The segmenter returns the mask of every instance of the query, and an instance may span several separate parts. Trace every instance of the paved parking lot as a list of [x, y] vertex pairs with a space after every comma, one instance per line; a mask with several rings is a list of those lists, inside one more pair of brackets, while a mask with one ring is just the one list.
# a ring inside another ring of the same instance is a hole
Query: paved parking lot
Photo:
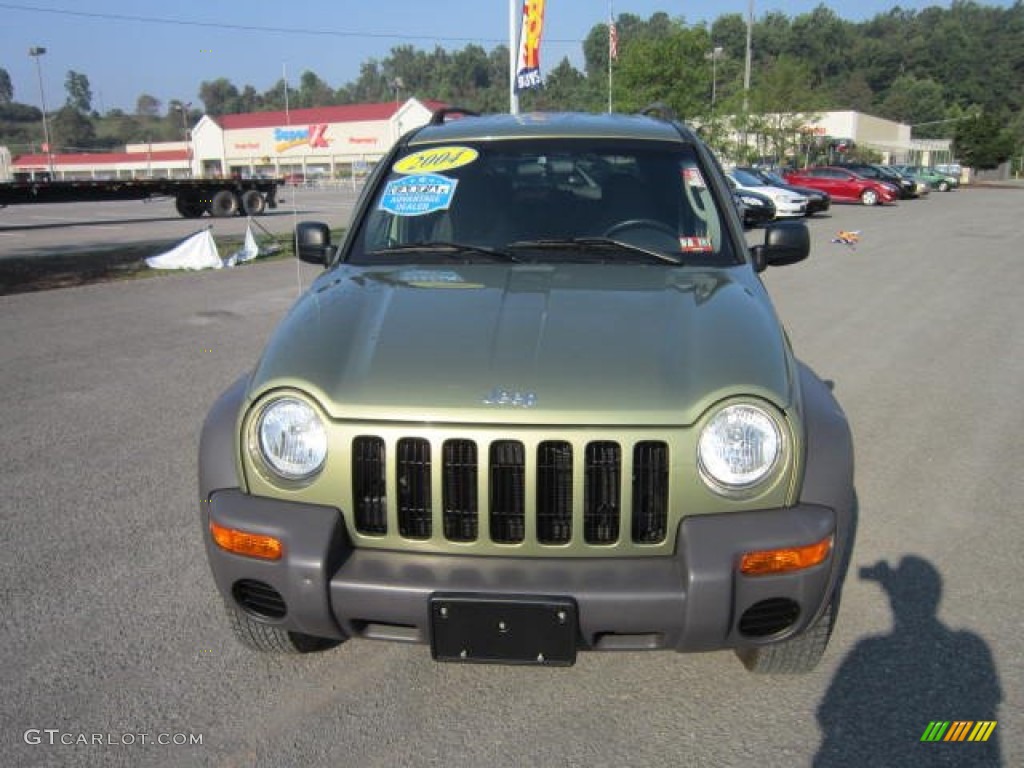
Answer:
[[[0, 297], [0, 386], [3, 392], [0, 492], [0, 691], [0, 731], [7, 765], [32, 765], [681, 766], [1024, 766], [1024, 648], [1018, 587], [1024, 577], [1019, 506], [1023, 496], [1024, 264], [1019, 243], [1024, 191], [978, 189], [883, 208], [841, 207], [810, 222], [814, 254], [804, 264], [770, 271], [764, 277], [799, 356], [834, 384], [853, 426], [857, 446], [860, 532], [836, 633], [821, 669], [796, 678], [752, 678], [729, 653], [682, 656], [666, 653], [584, 654], [570, 670], [433, 664], [427, 648], [355, 640], [325, 654], [299, 658], [259, 657], [240, 648], [229, 634], [203, 554], [197, 520], [196, 447], [201, 420], [217, 394], [254, 362], [270, 330], [317, 270], [288, 260], [238, 269]], [[50, 248], [42, 238], [85, 239], [77, 227], [9, 225], [14, 208], [0, 212], [0, 248]], [[989, 743], [920, 743], [930, 720], [998, 720]], [[93, 224], [88, 237], [195, 224], [156, 215], [146, 223]], [[310, 192], [299, 207], [319, 217], [330, 204]], [[832, 241], [840, 229], [861, 231], [856, 249]], [[202, 744], [174, 744], [180, 734]]]

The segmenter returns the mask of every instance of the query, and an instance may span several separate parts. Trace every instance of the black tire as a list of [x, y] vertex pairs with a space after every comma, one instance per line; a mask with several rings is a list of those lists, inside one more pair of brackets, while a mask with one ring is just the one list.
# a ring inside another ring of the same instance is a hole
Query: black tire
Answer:
[[861, 193], [860, 198], [862, 203], [867, 206], [872, 206], [880, 203], [879, 197], [876, 191], [872, 189], [866, 189]]
[[265, 211], [266, 205], [266, 198], [257, 190], [251, 189], [245, 191], [241, 197], [241, 206], [244, 213], [249, 216], [255, 216], [260, 215]]
[[180, 194], [175, 199], [175, 206], [178, 213], [185, 218], [199, 218], [206, 212], [207, 206], [201, 199], [188, 195]]
[[747, 669], [755, 674], [803, 674], [811, 671], [817, 667], [828, 645], [833, 629], [838, 608], [837, 600], [833, 597], [821, 617], [802, 634], [776, 644], [736, 650], [736, 654]]
[[320, 638], [289, 631], [258, 621], [242, 611], [231, 606], [226, 606], [230, 626], [237, 640], [249, 649], [265, 653], [298, 654], [317, 652], [332, 648], [340, 644], [340, 640]]
[[237, 214], [240, 206], [238, 198], [233, 191], [226, 189], [221, 189], [212, 196], [210, 203], [210, 215], [216, 217], [229, 217]]
[[938, 183], [938, 190], [942, 192], [949, 191], [950, 187], [949, 182], [943, 180]]

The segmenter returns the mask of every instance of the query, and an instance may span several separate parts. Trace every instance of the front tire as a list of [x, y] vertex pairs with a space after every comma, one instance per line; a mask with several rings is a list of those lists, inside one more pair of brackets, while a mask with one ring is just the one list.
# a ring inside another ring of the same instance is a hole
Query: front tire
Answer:
[[873, 206], [879, 203], [879, 198], [877, 192], [871, 189], [864, 189], [860, 196], [862, 204], [866, 206]]
[[835, 595], [819, 619], [801, 634], [773, 645], [741, 649], [736, 650], [736, 655], [748, 670], [756, 674], [802, 674], [810, 672], [817, 667], [828, 645], [833, 629], [838, 608], [838, 602]]
[[226, 606], [229, 623], [236, 638], [241, 644], [252, 650], [267, 653], [290, 654], [302, 654], [327, 650], [341, 644], [339, 640], [315, 637], [282, 629], [256, 620], [242, 611], [231, 606]]

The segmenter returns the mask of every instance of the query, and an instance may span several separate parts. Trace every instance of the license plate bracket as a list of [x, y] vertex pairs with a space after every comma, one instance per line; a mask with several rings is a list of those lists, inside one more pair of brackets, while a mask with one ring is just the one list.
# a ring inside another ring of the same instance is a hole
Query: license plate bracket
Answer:
[[563, 666], [575, 664], [578, 628], [576, 603], [570, 598], [551, 597], [489, 596], [457, 594], [435, 594], [430, 598], [432, 655], [435, 660], [447, 662]]

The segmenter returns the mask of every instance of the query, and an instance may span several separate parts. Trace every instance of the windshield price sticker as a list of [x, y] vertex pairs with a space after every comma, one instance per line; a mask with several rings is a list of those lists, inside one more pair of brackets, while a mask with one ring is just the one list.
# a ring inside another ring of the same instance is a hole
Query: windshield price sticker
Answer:
[[393, 169], [396, 173], [411, 174], [447, 171], [467, 165], [475, 161], [479, 153], [473, 148], [461, 146], [444, 146], [419, 151], [405, 157], [394, 164]]
[[709, 252], [713, 251], [713, 247], [709, 238], [705, 237], [679, 237], [681, 251], [690, 253], [697, 252]]
[[377, 209], [399, 216], [418, 216], [448, 209], [452, 201], [458, 180], [435, 174], [421, 174], [392, 180], [387, 183]]

